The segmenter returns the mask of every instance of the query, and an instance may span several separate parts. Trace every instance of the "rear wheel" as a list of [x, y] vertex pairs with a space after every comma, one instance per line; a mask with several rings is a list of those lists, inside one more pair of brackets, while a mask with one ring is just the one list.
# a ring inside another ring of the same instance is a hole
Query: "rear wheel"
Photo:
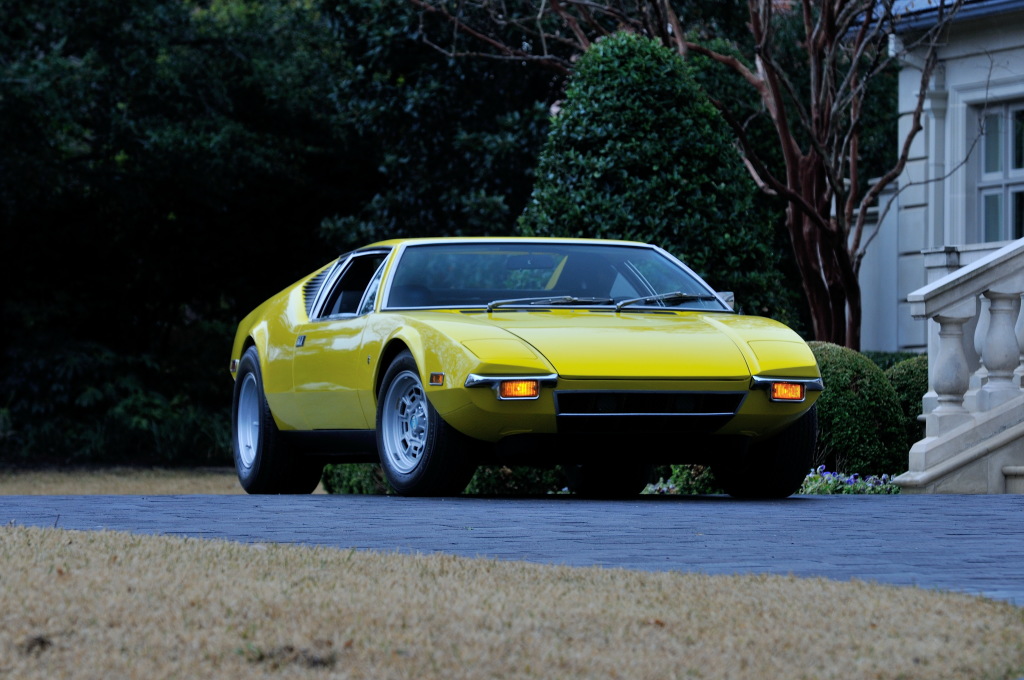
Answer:
[[398, 355], [386, 371], [378, 398], [376, 429], [379, 455], [384, 474], [390, 485], [400, 494], [420, 496], [454, 495], [462, 492], [475, 470], [472, 460], [473, 441], [450, 426], [440, 417], [427, 398], [414, 359], [407, 350]]
[[786, 429], [765, 442], [752, 444], [747, 452], [738, 457], [729, 457], [712, 464], [712, 470], [718, 482], [729, 495], [741, 498], [784, 498], [798, 492], [811, 467], [817, 438], [817, 421], [816, 406], [812, 406], [810, 410]]
[[323, 466], [319, 461], [293, 454], [282, 440], [265, 397], [259, 359], [255, 347], [250, 347], [243, 355], [240, 361], [234, 389], [232, 415], [233, 452], [236, 470], [242, 487], [250, 494], [310, 494], [319, 484]]

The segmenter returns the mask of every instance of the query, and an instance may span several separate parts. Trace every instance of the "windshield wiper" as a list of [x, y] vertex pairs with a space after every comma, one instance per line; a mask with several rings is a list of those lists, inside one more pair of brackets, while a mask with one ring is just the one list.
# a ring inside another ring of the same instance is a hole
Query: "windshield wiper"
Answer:
[[510, 299], [498, 300], [492, 301], [487, 304], [487, 310], [491, 311], [498, 307], [518, 305], [580, 305], [603, 304], [611, 304], [615, 301], [609, 298], [585, 297], [581, 298], [572, 296], [549, 296], [545, 297], [534, 297]]
[[624, 307], [636, 304], [645, 303], [668, 303], [679, 304], [692, 301], [718, 301], [717, 296], [705, 294], [689, 294], [678, 291], [674, 291], [657, 295], [634, 298], [623, 300], [616, 304], [615, 309], [618, 313]]

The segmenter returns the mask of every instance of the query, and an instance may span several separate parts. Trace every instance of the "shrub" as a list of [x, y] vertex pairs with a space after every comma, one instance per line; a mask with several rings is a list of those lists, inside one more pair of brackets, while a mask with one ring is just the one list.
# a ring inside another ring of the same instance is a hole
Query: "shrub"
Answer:
[[[541, 495], [556, 492], [565, 486], [561, 471], [557, 468], [544, 468], [496, 465], [479, 467], [463, 493], [479, 495], [514, 495], [518, 496]], [[325, 490], [331, 494], [383, 495], [392, 493], [379, 465], [375, 463], [355, 464], [347, 463], [326, 465], [322, 479]]]
[[[203, 387], [184, 392], [180, 377], [190, 369], [181, 367], [189, 361], [179, 349], [158, 355], [129, 355], [99, 344], [68, 341], [62, 345], [43, 344], [35, 351], [8, 349], [11, 368], [0, 377], [0, 387], [10, 400], [0, 416], [0, 463], [14, 465], [142, 464], [147, 465], [218, 465], [230, 462], [229, 412], [221, 395], [212, 396], [202, 390], [222, 389], [224, 383], [206, 378]], [[223, 337], [214, 331], [197, 329], [196, 336], [209, 339], [212, 347], [223, 347]], [[206, 356], [196, 349], [191, 356]]]
[[720, 494], [724, 493], [714, 476], [709, 466], [697, 465], [672, 465], [671, 470], [671, 475], [668, 481], [669, 485], [675, 489], [675, 493], [687, 495]]
[[375, 463], [344, 463], [326, 465], [323, 473], [322, 480], [325, 491], [330, 494], [384, 495], [390, 492], [379, 464]]
[[815, 464], [825, 464], [829, 469], [856, 472], [862, 475], [893, 474], [907, 469], [907, 446], [902, 413], [895, 390], [879, 367], [859, 352], [830, 343], [810, 342], [810, 346], [816, 358], [826, 388], [817, 402], [819, 430]]
[[928, 355], [918, 355], [912, 358], [897, 363], [886, 370], [885, 375], [894, 388], [903, 416], [904, 429], [906, 433], [908, 447], [925, 436], [925, 426], [918, 418], [922, 411], [922, 398], [928, 390]]
[[[900, 487], [894, 484], [888, 475], [862, 477], [856, 473], [849, 475], [826, 471], [826, 467], [822, 465], [811, 471], [806, 477], [797, 493], [803, 495], [860, 494], [900, 494]], [[724, 494], [707, 467], [697, 465], [673, 465], [673, 474], [667, 481], [663, 478], [647, 487], [644, 494], [671, 495]]]
[[541, 495], [557, 492], [565, 486], [565, 481], [561, 470], [557, 468], [545, 468], [522, 466], [480, 466], [465, 489], [465, 494], [490, 495], [514, 495], [518, 496]]
[[877, 365], [884, 371], [886, 371], [895, 365], [909, 359], [920, 357], [920, 353], [905, 351], [890, 352], [876, 351], [863, 351], [862, 353]]
[[769, 215], [752, 210], [752, 197], [756, 190], [733, 143], [726, 124], [694, 79], [691, 71], [679, 55], [650, 38], [620, 32], [596, 42], [579, 60], [569, 80], [562, 110], [555, 116], [539, 160], [536, 185], [518, 227], [525, 235], [612, 238], [654, 242], [670, 250], [719, 289], [733, 291], [743, 308], [757, 314], [769, 314], [789, 305], [778, 264], [782, 256], [772, 245], [773, 231]]

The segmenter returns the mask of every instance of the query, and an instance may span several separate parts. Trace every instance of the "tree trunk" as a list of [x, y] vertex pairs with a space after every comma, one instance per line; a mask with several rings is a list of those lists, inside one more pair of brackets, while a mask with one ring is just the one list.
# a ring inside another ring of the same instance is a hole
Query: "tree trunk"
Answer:
[[[813, 337], [819, 340], [859, 349], [861, 312], [861, 298], [859, 282], [847, 243], [834, 219], [823, 229], [819, 221], [790, 203], [787, 213], [787, 226], [810, 312]], [[792, 187], [819, 216], [831, 215], [830, 193], [822, 158], [813, 151], [799, 159], [798, 186]]]

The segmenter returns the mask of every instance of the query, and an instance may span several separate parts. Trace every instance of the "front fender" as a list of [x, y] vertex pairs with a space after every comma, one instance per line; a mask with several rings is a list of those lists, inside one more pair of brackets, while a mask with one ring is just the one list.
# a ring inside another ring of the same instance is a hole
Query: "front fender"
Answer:
[[[376, 369], [374, 394], [364, 405], [370, 422], [374, 422], [377, 397], [383, 376], [394, 357], [404, 348], [408, 349], [416, 362], [427, 397], [442, 418], [464, 433], [479, 438], [496, 440], [495, 429], [502, 418], [496, 418], [494, 423], [473, 422], [487, 412], [498, 414], [507, 409], [496, 400], [492, 390], [464, 387], [470, 373], [486, 375], [528, 375], [553, 373], [554, 369], [544, 357], [524, 341], [500, 329], [490, 328], [484, 333], [474, 324], [431, 322], [407, 317], [387, 322], [388, 328], [379, 327], [371, 329], [366, 346], [368, 355], [375, 353], [380, 357]], [[543, 400], [543, 409], [537, 404], [514, 407], [521, 411], [542, 411], [553, 415], [549, 393]]]

